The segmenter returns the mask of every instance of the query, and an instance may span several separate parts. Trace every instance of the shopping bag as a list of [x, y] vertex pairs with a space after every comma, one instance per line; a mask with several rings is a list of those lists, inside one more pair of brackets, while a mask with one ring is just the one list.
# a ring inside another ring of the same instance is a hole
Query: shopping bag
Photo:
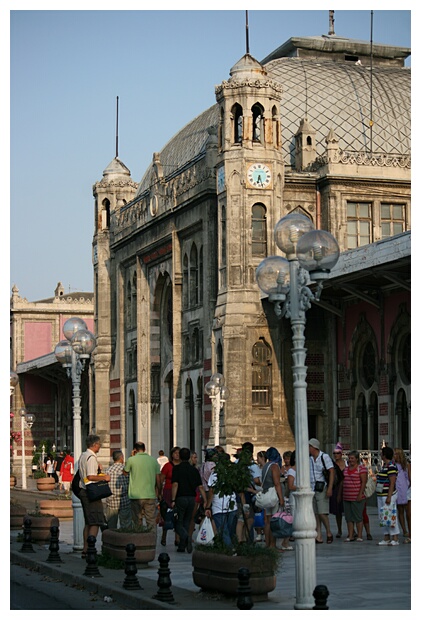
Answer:
[[278, 512], [272, 515], [270, 522], [270, 527], [272, 534], [276, 538], [286, 538], [292, 536], [293, 530], [293, 517], [290, 513], [284, 512]]
[[379, 525], [382, 527], [387, 527], [392, 528], [396, 526], [397, 520], [397, 510], [395, 504], [389, 504], [391, 505], [384, 504], [380, 510], [380, 520]]
[[253, 526], [255, 528], [263, 528], [265, 524], [264, 513], [264, 511], [261, 512], [256, 514], [255, 514]]
[[214, 536], [214, 532], [212, 522], [209, 517], [205, 517], [199, 529], [196, 540], [197, 543], [206, 545], [212, 543]]

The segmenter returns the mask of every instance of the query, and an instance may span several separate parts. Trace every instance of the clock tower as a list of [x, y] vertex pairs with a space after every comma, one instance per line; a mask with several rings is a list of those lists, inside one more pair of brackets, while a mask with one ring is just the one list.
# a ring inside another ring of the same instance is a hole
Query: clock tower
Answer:
[[[284, 429], [281, 420], [272, 412], [282, 409], [275, 400], [280, 396], [266, 395], [259, 408], [258, 396], [250, 386], [255, 385], [253, 359], [262, 355], [270, 365], [274, 387], [279, 380], [278, 360], [262, 309], [259, 290], [255, 280], [255, 270], [262, 259], [276, 252], [271, 232], [281, 216], [284, 169], [281, 147], [280, 103], [283, 87], [268, 76], [266, 69], [247, 52], [230, 70], [230, 78], [216, 87], [216, 98], [219, 106], [218, 155], [216, 167], [218, 218], [218, 293], [213, 330], [216, 366], [223, 371], [227, 386], [245, 386], [231, 395], [224, 422], [228, 437], [236, 437], [237, 445], [246, 440], [259, 441], [265, 436], [274, 438], [283, 432], [282, 444], [292, 434], [289, 427]], [[228, 360], [238, 359], [238, 364], [223, 364]], [[262, 320], [256, 323], [256, 316], [260, 316]]]

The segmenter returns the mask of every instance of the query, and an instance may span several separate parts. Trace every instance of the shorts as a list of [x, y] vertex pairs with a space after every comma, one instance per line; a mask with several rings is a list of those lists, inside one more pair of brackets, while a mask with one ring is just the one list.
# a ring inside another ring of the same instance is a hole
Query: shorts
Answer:
[[104, 514], [103, 505], [102, 500], [90, 501], [89, 500], [85, 489], [81, 488], [80, 493], [80, 499], [82, 506], [84, 517], [85, 525], [96, 525], [101, 526], [106, 524], [106, 520]]
[[313, 507], [315, 515], [329, 515], [329, 499], [326, 495], [326, 486], [323, 491], [314, 493], [313, 502]]
[[358, 523], [363, 521], [363, 513], [366, 499], [364, 499], [360, 501], [348, 501], [344, 500], [344, 509], [345, 519], [347, 523], [350, 522]]

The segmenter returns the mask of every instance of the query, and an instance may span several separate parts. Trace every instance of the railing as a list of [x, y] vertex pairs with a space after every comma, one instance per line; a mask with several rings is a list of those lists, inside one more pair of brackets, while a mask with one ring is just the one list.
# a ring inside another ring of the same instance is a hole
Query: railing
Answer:
[[[358, 450], [360, 455], [360, 460], [364, 462], [371, 469], [374, 474], [381, 469], [381, 465], [382, 461], [381, 456], [381, 451], [367, 450]], [[403, 450], [404, 453], [408, 462], [411, 462], [411, 455], [409, 450]], [[350, 451], [348, 450], [343, 450], [343, 456], [345, 460], [347, 459]], [[367, 459], [367, 461], [364, 460]]]

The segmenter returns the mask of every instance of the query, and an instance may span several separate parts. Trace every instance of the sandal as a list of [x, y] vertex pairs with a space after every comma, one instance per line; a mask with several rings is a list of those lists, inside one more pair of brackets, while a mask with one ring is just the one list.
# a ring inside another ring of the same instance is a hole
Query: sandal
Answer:
[[327, 544], [329, 544], [333, 543], [333, 535], [329, 535], [328, 537], [327, 535]]
[[316, 544], [322, 544], [323, 542], [323, 540], [321, 540], [321, 541], [316, 539]]
[[373, 541], [373, 538], [371, 534], [367, 534], [367, 540], [371, 541], [372, 539]]
[[351, 538], [348, 537], [343, 541], [347, 543], [351, 542], [354, 542], [355, 540], [355, 538]]
[[406, 544], [410, 544], [411, 543], [411, 539], [408, 537], [403, 541], [405, 545]]

